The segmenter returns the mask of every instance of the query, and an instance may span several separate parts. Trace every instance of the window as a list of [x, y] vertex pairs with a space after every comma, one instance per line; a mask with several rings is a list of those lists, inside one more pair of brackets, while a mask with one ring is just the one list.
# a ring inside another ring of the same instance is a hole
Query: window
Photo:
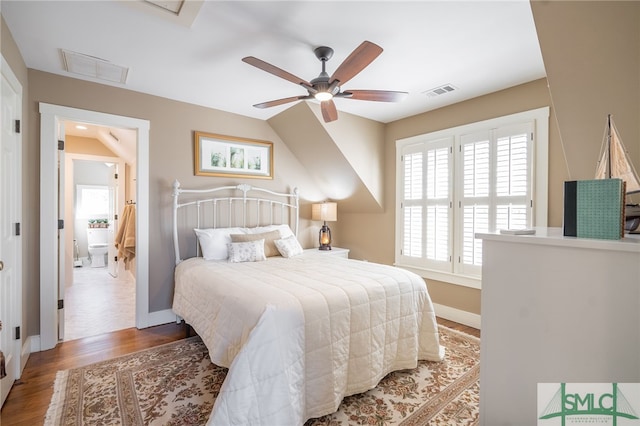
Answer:
[[482, 260], [482, 241], [474, 237], [478, 232], [492, 232], [505, 228], [523, 228], [535, 225], [546, 226], [548, 119], [548, 107], [423, 135], [397, 141], [397, 222], [396, 265], [418, 271], [422, 276], [479, 288]]
[[110, 194], [108, 186], [94, 185], [76, 185], [76, 218], [106, 218], [109, 212]]

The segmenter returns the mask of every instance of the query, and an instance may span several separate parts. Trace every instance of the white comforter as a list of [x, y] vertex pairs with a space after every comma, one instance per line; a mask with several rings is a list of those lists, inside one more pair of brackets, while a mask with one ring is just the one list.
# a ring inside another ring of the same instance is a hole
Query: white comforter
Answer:
[[206, 261], [201, 258], [188, 259], [177, 266], [173, 310], [195, 329], [208, 348], [213, 362], [229, 369], [207, 425], [301, 425], [308, 419], [335, 412], [344, 397], [371, 389], [390, 371], [417, 367], [417, 359], [442, 360], [445, 350], [440, 346], [434, 311], [423, 279], [405, 270], [384, 265], [315, 254], [306, 254], [290, 258], [273, 257], [263, 262], [229, 263], [225, 261]]

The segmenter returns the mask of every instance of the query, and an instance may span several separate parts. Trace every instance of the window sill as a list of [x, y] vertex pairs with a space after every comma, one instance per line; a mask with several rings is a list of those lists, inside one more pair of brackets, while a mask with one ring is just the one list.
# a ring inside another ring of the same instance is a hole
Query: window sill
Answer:
[[474, 288], [480, 290], [481, 288], [481, 278], [478, 277], [456, 274], [439, 271], [408, 265], [400, 264], [396, 263], [395, 266], [408, 270], [415, 273], [424, 278], [467, 287]]

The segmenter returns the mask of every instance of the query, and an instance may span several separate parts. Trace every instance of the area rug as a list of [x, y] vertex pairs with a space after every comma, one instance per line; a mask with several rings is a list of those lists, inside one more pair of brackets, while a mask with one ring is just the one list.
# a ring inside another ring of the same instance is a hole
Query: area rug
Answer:
[[[45, 421], [46, 425], [205, 425], [227, 371], [211, 363], [205, 346], [197, 336], [80, 368], [58, 372], [54, 386], [54, 393]], [[440, 339], [447, 352], [443, 362], [421, 361], [416, 369], [394, 372], [385, 377], [374, 390], [345, 398], [336, 413], [308, 421], [305, 426], [396, 425], [412, 426], [425, 425], [477, 425], [479, 414], [479, 339], [439, 325]]]

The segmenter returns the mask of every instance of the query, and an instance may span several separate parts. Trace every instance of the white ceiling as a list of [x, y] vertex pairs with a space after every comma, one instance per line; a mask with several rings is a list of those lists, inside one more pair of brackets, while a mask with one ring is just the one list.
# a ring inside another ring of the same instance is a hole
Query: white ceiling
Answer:
[[[370, 89], [408, 91], [410, 96], [398, 104], [341, 99], [335, 100], [338, 111], [343, 111], [385, 123], [544, 77], [545, 73], [529, 2], [525, 0], [497, 1], [356, 1], [352, 2], [298, 1], [187, 1], [177, 17], [155, 5], [139, 1], [44, 1], [2, 0], [1, 12], [29, 68], [94, 81], [98, 80], [64, 71], [61, 49], [92, 56], [129, 68], [125, 84], [104, 82], [114, 86], [266, 120], [294, 103], [262, 110], [252, 107], [254, 103], [306, 94], [304, 89], [242, 62], [244, 56], [254, 56], [307, 80], [317, 77], [322, 69], [312, 50], [319, 45], [331, 46], [336, 52], [326, 66], [329, 74], [365, 39], [380, 45], [385, 50], [376, 60], [345, 85], [343, 89]], [[427, 97], [424, 92], [444, 84], [452, 84], [458, 90], [438, 97]]]

